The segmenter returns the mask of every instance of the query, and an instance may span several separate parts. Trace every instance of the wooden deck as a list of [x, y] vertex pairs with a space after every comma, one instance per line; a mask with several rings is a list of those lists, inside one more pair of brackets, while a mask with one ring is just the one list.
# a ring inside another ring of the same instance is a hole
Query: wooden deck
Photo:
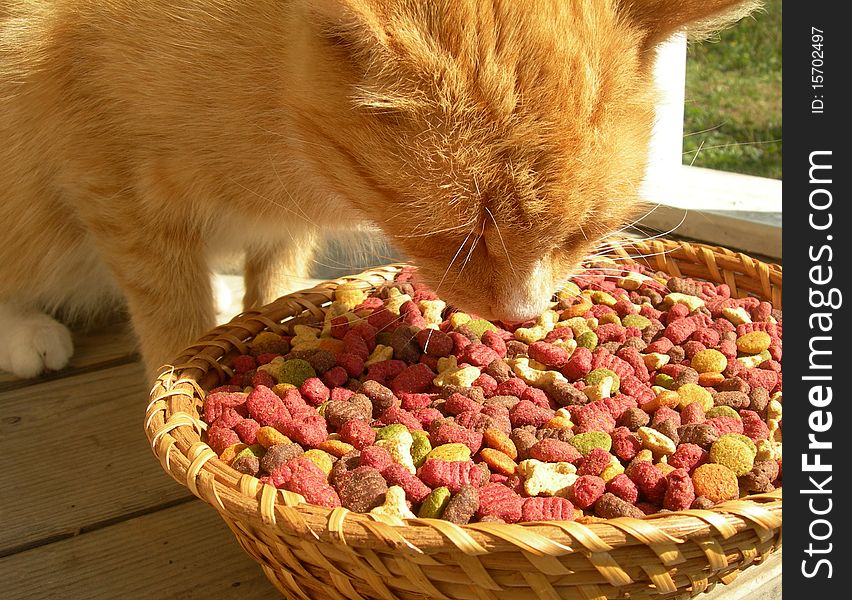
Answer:
[[[0, 599], [186, 599], [253, 600], [279, 597], [260, 569], [239, 546], [217, 512], [166, 475], [150, 450], [142, 425], [149, 388], [127, 327], [114, 325], [106, 329], [76, 336], [76, 353], [70, 367], [36, 380], [21, 381], [0, 373], [0, 454], [4, 462], [0, 497]], [[731, 586], [718, 586], [705, 600], [780, 599], [780, 552], [765, 565], [745, 571]]]

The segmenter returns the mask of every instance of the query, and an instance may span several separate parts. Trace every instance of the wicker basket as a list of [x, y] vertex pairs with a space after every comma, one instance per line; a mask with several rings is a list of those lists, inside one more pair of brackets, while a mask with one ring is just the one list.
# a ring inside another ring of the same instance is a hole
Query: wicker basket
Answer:
[[[392, 279], [399, 269], [398, 265], [376, 269], [286, 296], [258, 311], [242, 314], [190, 346], [155, 384], [144, 422], [148, 438], [165, 471], [218, 511], [244, 548], [261, 566], [272, 583], [288, 598], [349, 600], [372, 599], [576, 599], [689, 597], [711, 588], [717, 582], [730, 583], [741, 570], [764, 559], [781, 545], [781, 490], [721, 504], [711, 509], [659, 514], [642, 519], [622, 518], [586, 525], [574, 522], [507, 524], [481, 523], [459, 526], [438, 519], [414, 519], [399, 527], [341, 508], [331, 510], [299, 503], [300, 496], [265, 485], [226, 466], [200, 437], [205, 426], [198, 416], [204, 393], [229, 377], [229, 360], [246, 350], [246, 342], [264, 330], [282, 332], [281, 321], [307, 313], [321, 317], [335, 287], [344, 282], [362, 282], [366, 289]], [[736, 298], [752, 293], [781, 306], [781, 268], [721, 248], [663, 240], [633, 241], [612, 250], [623, 261], [640, 255], [647, 266], [670, 274], [695, 277], [728, 284]]]

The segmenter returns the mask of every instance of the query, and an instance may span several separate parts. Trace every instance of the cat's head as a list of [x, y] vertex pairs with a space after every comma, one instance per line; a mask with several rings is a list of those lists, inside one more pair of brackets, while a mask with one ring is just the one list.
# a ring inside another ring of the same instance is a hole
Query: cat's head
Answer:
[[652, 69], [656, 45], [675, 32], [694, 25], [706, 32], [744, 12], [744, 3], [733, 0], [540, 0], [526, 2], [481, 0], [325, 0], [306, 3], [314, 26], [301, 72], [314, 97], [314, 107], [300, 118], [307, 137], [325, 140], [313, 157], [334, 190], [377, 224], [418, 267], [425, 280], [450, 302], [492, 320], [523, 321], [541, 312], [557, 287], [606, 234], [623, 226], [636, 213], [636, 194], [643, 177], [655, 109]]

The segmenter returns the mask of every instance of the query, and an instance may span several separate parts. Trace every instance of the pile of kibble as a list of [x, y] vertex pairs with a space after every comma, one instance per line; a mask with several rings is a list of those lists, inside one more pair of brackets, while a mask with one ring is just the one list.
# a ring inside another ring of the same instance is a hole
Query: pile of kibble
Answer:
[[392, 522], [413, 517], [441, 518], [455, 523], [572, 520], [587, 522], [621, 516], [640, 517], [662, 511], [704, 508], [753, 493], [768, 492], [781, 485], [781, 311], [754, 297], [731, 299], [729, 286], [651, 272], [641, 266], [602, 261], [593, 264], [558, 293], [551, 308], [534, 321], [510, 325], [494, 323], [454, 309], [417, 281], [416, 271], [408, 268], [370, 296], [353, 285], [339, 286], [323, 320], [303, 316], [285, 324], [287, 335], [263, 332], [250, 342], [250, 352], [235, 359], [230, 384], [209, 391], [203, 405], [207, 444], [237, 471], [303, 496], [307, 503], [381, 515]]

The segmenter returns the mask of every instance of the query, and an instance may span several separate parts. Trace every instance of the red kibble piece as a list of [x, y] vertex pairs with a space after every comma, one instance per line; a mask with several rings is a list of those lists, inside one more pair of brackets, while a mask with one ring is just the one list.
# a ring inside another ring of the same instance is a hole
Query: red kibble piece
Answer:
[[[664, 336], [670, 340], [675, 344], [680, 344], [684, 342], [698, 329], [698, 325], [692, 320], [684, 318], [680, 318], [669, 323], [664, 332]], [[675, 305], [672, 310], [676, 307], [684, 305]]]
[[675, 452], [668, 458], [668, 464], [678, 469], [684, 469], [690, 472], [707, 461], [708, 456], [708, 452], [696, 444], [686, 443], [682, 443], [677, 448]]
[[638, 462], [633, 464], [627, 469], [626, 473], [631, 480], [635, 483], [642, 497], [649, 502], [659, 505], [662, 501], [666, 490], [667, 484], [666, 478], [660, 470], [650, 462]]
[[567, 363], [562, 367], [561, 372], [569, 381], [574, 381], [586, 376], [591, 371], [593, 356], [591, 350], [581, 346], [575, 350]]
[[271, 374], [266, 371], [255, 371], [252, 376], [251, 381], [251, 385], [254, 387], [262, 386], [270, 388], [276, 385], [278, 383], [275, 379]]
[[479, 487], [482, 477], [482, 470], [471, 461], [446, 461], [435, 459], [428, 459], [420, 468], [417, 473], [422, 482], [432, 488], [444, 486], [448, 488], [450, 492], [457, 493], [463, 486], [468, 485]]
[[253, 389], [246, 400], [246, 406], [252, 418], [256, 420], [261, 426], [274, 425], [282, 415], [282, 411], [286, 413], [285, 405], [281, 398], [274, 393], [268, 386], [260, 385]]
[[496, 391], [498, 384], [496, 380], [490, 375], [486, 373], [483, 373], [471, 384], [475, 387], [481, 388], [486, 397], [493, 395]]
[[364, 360], [365, 360], [369, 357], [370, 353], [369, 347], [363, 337], [353, 330], [349, 330], [343, 337], [344, 353], [354, 354]]
[[573, 330], [569, 327], [557, 327], [549, 332], [546, 336], [544, 340], [546, 342], [553, 342], [557, 340], [569, 340], [574, 338]]
[[469, 364], [480, 368], [485, 367], [494, 360], [499, 359], [499, 355], [492, 349], [484, 344], [480, 343], [471, 343], [465, 347], [461, 355], [460, 362], [465, 362]]
[[354, 391], [347, 388], [338, 387], [331, 389], [330, 398], [331, 401], [345, 401], [350, 399], [354, 395]]
[[411, 393], [401, 392], [398, 396], [401, 402], [401, 408], [411, 411], [428, 407], [434, 399], [431, 395], [424, 393]]
[[666, 323], [670, 324], [677, 320], [687, 317], [689, 313], [689, 310], [687, 306], [680, 304], [675, 304], [666, 314]]
[[227, 447], [241, 442], [237, 433], [231, 429], [227, 429], [222, 427], [209, 427], [207, 434], [207, 443], [216, 454], [220, 455]]
[[611, 479], [606, 485], [606, 491], [615, 495], [629, 503], [634, 504], [638, 499], [639, 493], [636, 484], [626, 475], [622, 473]]
[[696, 497], [692, 480], [689, 474], [685, 469], [678, 468], [668, 474], [667, 479], [667, 488], [664, 496], [663, 505], [664, 508], [675, 511], [689, 509]]
[[362, 374], [364, 369], [364, 359], [357, 355], [345, 352], [344, 352], [337, 355], [337, 365], [343, 368], [349, 377], [356, 378]]
[[316, 414], [315, 410], [306, 403], [302, 397], [298, 389], [291, 388], [284, 391], [281, 396], [281, 400], [284, 406], [283, 417], [276, 420], [275, 423], [303, 414]]
[[599, 347], [593, 354], [592, 369], [606, 368], [612, 371], [618, 375], [620, 379], [630, 376], [635, 376], [634, 370], [627, 362], [606, 350], [605, 348]]
[[330, 388], [340, 387], [346, 384], [349, 378], [349, 374], [346, 369], [340, 366], [336, 366], [331, 369], [322, 375], [322, 380], [325, 385]]
[[501, 484], [489, 483], [479, 489], [479, 506], [476, 513], [480, 519], [485, 516], [497, 517], [508, 523], [515, 523], [521, 519], [523, 500], [516, 492]]
[[712, 348], [719, 344], [721, 337], [720, 332], [710, 327], [704, 327], [694, 332], [690, 338], [690, 341], [694, 341], [700, 343], [706, 348]]
[[372, 445], [375, 441], [376, 434], [372, 427], [364, 421], [357, 419], [353, 419], [343, 424], [338, 431], [341, 440], [352, 445], [358, 450], [362, 450], [367, 447]]
[[645, 383], [638, 379], [634, 374], [625, 378], [621, 378], [620, 391], [625, 394], [633, 398], [636, 402], [640, 406], [654, 399], [656, 395], [652, 389]]
[[310, 447], [314, 447], [320, 444], [328, 438], [327, 424], [324, 418], [317, 414], [304, 414], [283, 423], [278, 426], [281, 431], [292, 440], [303, 446]]
[[431, 369], [436, 372], [438, 371], [438, 365], [439, 357], [422, 354], [419, 362], [427, 366]]
[[414, 503], [420, 503], [430, 494], [432, 490], [413, 474], [403, 465], [397, 463], [393, 463], [384, 468], [381, 473], [389, 485], [396, 485], [401, 487], [405, 492], [407, 499]]
[[635, 347], [624, 347], [619, 350], [616, 355], [630, 365], [635, 376], [642, 382], [646, 382], [650, 381], [650, 375], [640, 352]]
[[436, 409], [431, 407], [426, 407], [428, 408], [418, 409], [411, 412], [419, 421], [424, 428], [430, 428], [432, 423], [436, 420], [445, 417], [442, 413]]
[[384, 307], [375, 309], [367, 318], [367, 322], [372, 326], [375, 327], [377, 331], [381, 331], [397, 322], [397, 316], [395, 315]]
[[364, 300], [361, 304], [357, 305], [353, 310], [355, 312], [370, 310], [374, 310], [380, 308], [384, 306], [382, 299], [374, 296], [370, 296]]
[[396, 359], [390, 359], [369, 365], [366, 379], [372, 379], [384, 385], [389, 385], [390, 381], [403, 372], [409, 366], [404, 361]]
[[648, 304], [643, 304], [639, 312], [639, 314], [646, 317], [646, 318], [658, 320], [662, 317], [662, 311], [654, 308]]
[[739, 411], [742, 420], [743, 430], [743, 434], [756, 442], [756, 441], [769, 439], [770, 431], [768, 425], [762, 420], [757, 412], [743, 409]]
[[528, 425], [533, 425], [536, 427], [540, 427], [549, 421], [554, 415], [554, 411], [550, 409], [539, 406], [527, 400], [521, 400], [509, 410], [509, 415], [512, 426], [517, 427]]
[[593, 448], [583, 459], [577, 471], [577, 475], [590, 475], [599, 476], [611, 463], [612, 459], [610, 453], [600, 448]]
[[599, 319], [605, 315], [610, 314], [616, 314], [615, 310], [607, 305], [601, 304], [596, 304], [589, 309], [588, 314], [592, 317]]
[[760, 369], [770, 370], [780, 374], [782, 370], [781, 365], [778, 361], [770, 359], [759, 364], [758, 367]]
[[606, 484], [600, 477], [589, 475], [581, 475], [575, 482], [572, 489], [572, 496], [573, 504], [582, 509], [587, 509], [593, 505], [605, 492]]
[[300, 392], [310, 405], [318, 406], [330, 398], [330, 390], [318, 377], [312, 377], [305, 380], [300, 388]]
[[621, 318], [629, 314], [635, 314], [637, 311], [636, 307], [627, 299], [619, 299], [616, 303], [612, 308]]
[[379, 446], [367, 446], [361, 450], [359, 466], [369, 466], [381, 472], [388, 466], [394, 462], [392, 457], [388, 450]]
[[559, 368], [565, 365], [571, 359], [571, 354], [566, 350], [547, 342], [542, 341], [538, 341], [529, 345], [528, 350], [529, 357], [549, 367]]
[[772, 305], [766, 301], [762, 301], [750, 311], [751, 319], [755, 322], [768, 322], [772, 311]]
[[743, 370], [739, 375], [742, 378], [749, 384], [751, 388], [762, 388], [772, 392], [778, 381], [779, 374], [774, 371], [770, 370], [755, 368]]
[[686, 357], [686, 358], [691, 359], [699, 352], [707, 349], [705, 345], [697, 341], [691, 340], [683, 343], [682, 347], [683, 347]]
[[680, 410], [681, 425], [703, 423], [705, 419], [705, 411], [702, 404], [696, 400]]
[[212, 426], [221, 427], [228, 429], [233, 429], [235, 425], [241, 422], [245, 417], [232, 407], [223, 408], [219, 417], [212, 422]]
[[576, 417], [577, 425], [576, 433], [581, 433], [593, 431], [598, 431], [610, 433], [616, 428], [616, 420], [608, 410], [596, 408], [589, 410], [586, 408], [592, 405], [586, 405], [583, 409], [573, 413]]
[[734, 360], [737, 356], [737, 349], [735, 341], [728, 339], [724, 339], [719, 343], [718, 350], [721, 353], [729, 360]]
[[339, 507], [341, 504], [339, 496], [334, 488], [326, 482], [325, 474], [308, 459], [300, 457], [287, 462], [275, 475], [277, 486], [302, 495], [308, 503], [331, 508]]
[[472, 411], [477, 413], [482, 409], [482, 405], [468, 397], [454, 391], [446, 400], [444, 404], [444, 410], [451, 415], [457, 415], [466, 411]]
[[453, 349], [452, 353], [458, 358], [462, 356], [465, 348], [472, 343], [470, 339], [458, 331], [452, 331], [447, 334], [453, 342]]
[[476, 454], [482, 446], [483, 434], [463, 427], [454, 423], [448, 423], [439, 426], [430, 435], [433, 447], [450, 443], [460, 443], [466, 445], [471, 451], [471, 455]]
[[260, 429], [260, 425], [253, 419], [250, 418], [242, 420], [234, 426], [234, 430], [238, 435], [241, 441], [246, 444], [251, 445], [257, 443], [257, 439], [256, 435], [258, 430]]
[[507, 350], [505, 341], [501, 334], [493, 330], [489, 330], [484, 332], [481, 338], [482, 343], [492, 349], [496, 353], [499, 358], [506, 358]]
[[333, 338], [342, 340], [350, 328], [349, 319], [344, 315], [339, 315], [332, 318], [330, 332]]
[[442, 357], [449, 356], [453, 351], [453, 342], [452, 338], [442, 331], [433, 329], [422, 329], [414, 336], [417, 342], [424, 354], [435, 357]]
[[577, 464], [583, 459], [583, 455], [576, 447], [569, 443], [553, 438], [544, 438], [535, 443], [528, 451], [529, 457], [538, 460], [545, 462], [568, 462], [573, 464]]
[[669, 338], [663, 337], [656, 340], [648, 345], [645, 350], [646, 353], [656, 353], [665, 354], [675, 345]]
[[240, 355], [235, 358], [232, 364], [235, 372], [238, 373], [244, 373], [257, 367], [257, 363], [254, 357], [250, 355]]
[[378, 422], [383, 425], [398, 424], [403, 424], [410, 430], [421, 430], [422, 426], [420, 420], [412, 413], [397, 406], [391, 406], [379, 415]]
[[742, 421], [733, 417], [727, 416], [719, 416], [704, 421], [704, 424], [713, 427], [718, 433], [720, 435], [727, 433], [735, 433], [742, 434], [744, 429]]
[[560, 497], [531, 497], [523, 500], [521, 520], [525, 522], [542, 521], [574, 521], [574, 506], [568, 499]]
[[424, 392], [430, 388], [436, 375], [428, 366], [421, 363], [418, 363], [409, 367], [394, 377], [389, 386], [395, 394], [402, 392], [415, 393]]
[[626, 331], [624, 327], [615, 323], [605, 323], [598, 326], [596, 333], [600, 344], [611, 342], [624, 343], [626, 336]]
[[680, 413], [667, 406], [662, 406], [655, 411], [650, 422], [652, 427], [667, 420], [671, 419], [675, 421], [675, 426], [680, 426], [682, 417]]
[[630, 431], [625, 427], [620, 427], [612, 433], [612, 445], [611, 450], [613, 454], [623, 461], [628, 461], [634, 458], [638, 452], [642, 449], [643, 445], [641, 440], [638, 435]]
[[521, 378], [513, 377], [503, 382], [499, 383], [493, 395], [502, 396], [515, 396], [519, 398], [523, 393], [527, 387], [527, 385]]
[[540, 389], [532, 387], [527, 387], [524, 391], [520, 398], [522, 400], [526, 400], [538, 406], [545, 408], [550, 408], [550, 401], [546, 393]]

